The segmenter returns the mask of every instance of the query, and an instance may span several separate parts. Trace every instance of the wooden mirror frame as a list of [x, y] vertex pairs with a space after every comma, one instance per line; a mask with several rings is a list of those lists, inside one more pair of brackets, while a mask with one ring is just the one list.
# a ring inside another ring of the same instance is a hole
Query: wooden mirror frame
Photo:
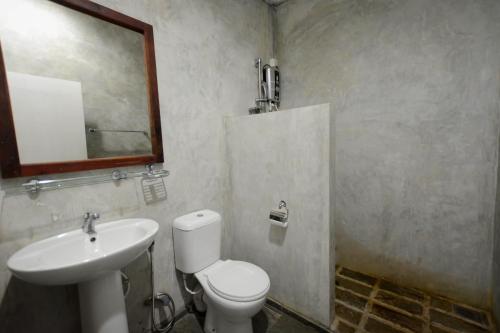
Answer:
[[125, 156], [71, 161], [30, 164], [21, 164], [20, 162], [8, 86], [6, 70], [0, 42], [0, 163], [3, 178], [7, 178], [89, 170], [155, 163], [160, 163], [164, 162], [161, 129], [161, 124], [154, 44], [153, 29], [151, 25], [90, 1], [74, 0], [49, 0], [66, 7], [140, 33], [144, 36], [145, 64], [147, 77], [146, 79], [147, 85], [152, 151], [152, 155]]

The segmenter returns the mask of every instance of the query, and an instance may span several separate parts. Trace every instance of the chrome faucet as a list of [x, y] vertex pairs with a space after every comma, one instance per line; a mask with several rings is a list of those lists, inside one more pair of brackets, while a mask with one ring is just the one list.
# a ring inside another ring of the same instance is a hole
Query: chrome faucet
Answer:
[[82, 227], [83, 232], [84, 232], [90, 235], [95, 234], [96, 234], [95, 227], [95, 221], [100, 218], [100, 217], [99, 213], [86, 212], [83, 217], [84, 221]]

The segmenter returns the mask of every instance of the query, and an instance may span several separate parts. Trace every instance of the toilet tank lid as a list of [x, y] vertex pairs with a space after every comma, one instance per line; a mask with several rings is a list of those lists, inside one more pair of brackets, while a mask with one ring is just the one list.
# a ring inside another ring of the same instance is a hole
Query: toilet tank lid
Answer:
[[204, 210], [196, 211], [182, 216], [175, 219], [173, 226], [176, 229], [186, 231], [190, 231], [201, 228], [208, 225], [221, 220], [220, 214], [216, 212], [211, 210], [206, 209]]

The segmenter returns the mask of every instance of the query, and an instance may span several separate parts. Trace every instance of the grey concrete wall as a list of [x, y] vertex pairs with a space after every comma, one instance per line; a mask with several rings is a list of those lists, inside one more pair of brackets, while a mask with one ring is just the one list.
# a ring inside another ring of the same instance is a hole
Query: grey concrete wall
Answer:
[[[494, 233], [493, 257], [492, 268], [491, 295], [492, 307], [493, 316], [497, 326], [500, 325], [500, 167], [497, 171], [496, 205], [495, 208]], [[500, 136], [499, 138], [499, 159], [500, 157]]]
[[[78, 12], [49, 1], [29, 0], [6, 0], [1, 3], [0, 20], [0, 31], [7, 70], [22, 73], [81, 82], [85, 121], [85, 128], [116, 129], [150, 131], [143, 45], [145, 40], [141, 34], [109, 23]], [[151, 142], [147, 136], [134, 133], [87, 133], [87, 149], [89, 158], [144, 154], [151, 154]]]
[[497, 145], [500, 79], [500, 2], [492, 0], [423, 1], [369, 1], [292, 0], [278, 7], [278, 57], [282, 71], [283, 108], [330, 102], [336, 115], [335, 221], [338, 263], [355, 269], [487, 307], [491, 282], [492, 239], [497, 158]]
[[[227, 187], [226, 181], [223, 115], [245, 115], [255, 96], [253, 59], [258, 55], [270, 57], [271, 45], [268, 6], [259, 0], [237, 1], [213, 0], [98, 0], [99, 3], [154, 25], [163, 138], [166, 162], [163, 166], [171, 171], [171, 176], [166, 180], [169, 196], [167, 201], [145, 206], [138, 181], [125, 181], [119, 187], [108, 183], [41, 193], [36, 199], [15, 191], [25, 179], [0, 180], [0, 332], [79, 332], [79, 323], [77, 294], [74, 286], [50, 288], [29, 285], [13, 278], [6, 268], [6, 261], [11, 254], [30, 242], [80, 226], [82, 213], [87, 210], [101, 211], [102, 221], [135, 216], [153, 218], [160, 223], [155, 256], [157, 288], [173, 295], [179, 310], [183, 308], [184, 296], [175, 272], [171, 233], [171, 221], [176, 217], [196, 209], [207, 208], [223, 212], [223, 197]], [[149, 294], [147, 259], [143, 256], [126, 269], [131, 278], [132, 289], [127, 301], [131, 333], [142, 332], [149, 326], [148, 310], [142, 303]], [[9, 7], [1, 0], [0, 12], [9, 11]]]
[[492, 292], [492, 302], [493, 316], [497, 326], [500, 324], [500, 280], [500, 233], [498, 223], [495, 228], [496, 228], [495, 233], [495, 244], [493, 264]]
[[[269, 274], [271, 281], [269, 296], [328, 327], [330, 323], [330, 265], [335, 254], [330, 252], [330, 184], [330, 152], [329, 105], [320, 105], [281, 112], [239, 117], [227, 117], [226, 122], [229, 174], [231, 187], [228, 208], [229, 229], [225, 238], [231, 241], [229, 258], [247, 261], [257, 264]], [[288, 229], [271, 225], [268, 218], [271, 209], [277, 206], [280, 200], [286, 200], [290, 212]]]

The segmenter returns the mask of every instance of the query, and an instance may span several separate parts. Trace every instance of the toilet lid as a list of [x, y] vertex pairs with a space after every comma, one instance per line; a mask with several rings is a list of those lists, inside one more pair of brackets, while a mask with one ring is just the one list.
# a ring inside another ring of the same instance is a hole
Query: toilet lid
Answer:
[[239, 261], [227, 261], [224, 265], [208, 275], [208, 283], [211, 289], [218, 295], [226, 299], [237, 301], [251, 301], [256, 300], [264, 296], [270, 288], [270, 281], [266, 272], [259, 267], [250, 263]]

